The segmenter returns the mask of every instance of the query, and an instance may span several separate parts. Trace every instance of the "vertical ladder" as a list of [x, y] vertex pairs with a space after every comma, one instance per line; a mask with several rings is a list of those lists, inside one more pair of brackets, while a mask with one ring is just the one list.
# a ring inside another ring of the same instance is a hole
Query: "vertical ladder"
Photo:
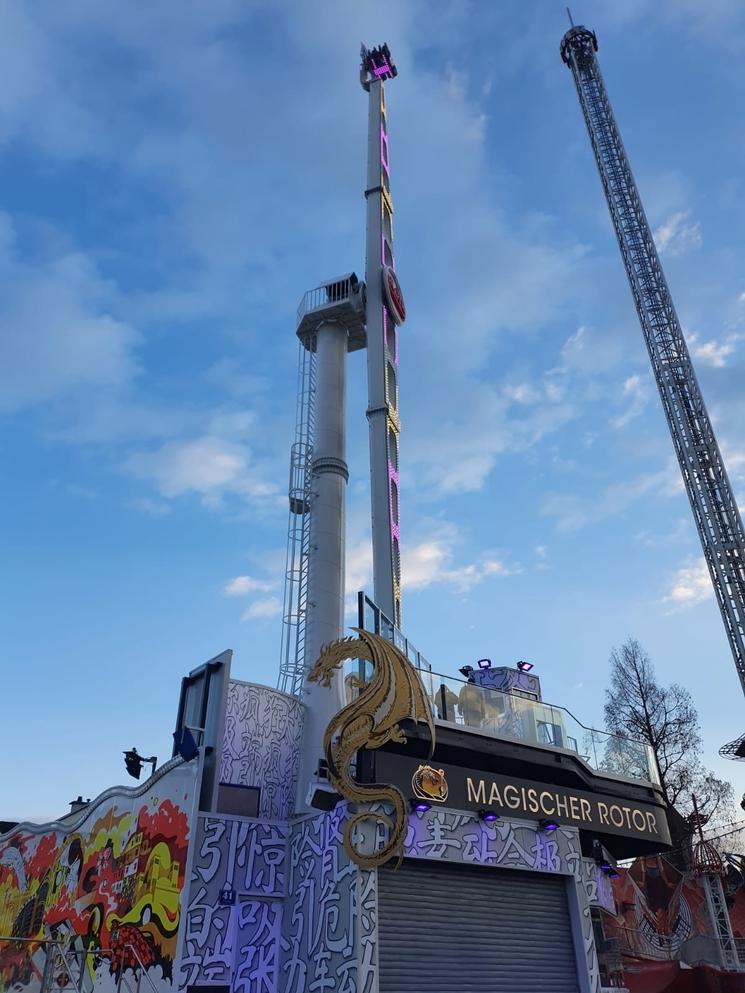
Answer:
[[310, 539], [311, 470], [313, 447], [315, 412], [316, 364], [315, 340], [311, 340], [308, 347], [300, 340], [299, 347], [295, 436], [291, 449], [288, 496], [289, 502], [287, 549], [285, 571], [282, 629], [278, 689], [296, 696], [302, 695], [305, 661], [304, 657]]

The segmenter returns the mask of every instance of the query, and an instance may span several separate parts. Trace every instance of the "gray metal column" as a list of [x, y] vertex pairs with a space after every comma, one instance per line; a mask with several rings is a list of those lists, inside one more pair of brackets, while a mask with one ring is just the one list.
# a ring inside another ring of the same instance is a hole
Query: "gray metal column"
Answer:
[[[310, 547], [305, 654], [306, 670], [314, 664], [323, 646], [341, 637], [343, 633], [345, 569], [345, 501], [348, 472], [346, 460], [346, 371], [348, 340], [347, 327], [336, 321], [324, 321], [316, 330], [316, 379], [315, 432], [312, 467], [310, 518]], [[305, 681], [303, 700], [306, 705], [302, 757], [297, 806], [305, 810], [305, 795], [322, 755], [323, 736], [330, 719], [342, 707], [342, 674], [340, 670], [335, 675], [330, 689]]]
[[396, 311], [385, 293], [385, 286], [393, 279], [399, 294], [393, 250], [393, 203], [390, 188], [390, 168], [384, 80], [397, 75], [386, 46], [369, 51], [363, 47], [361, 75], [362, 85], [369, 93], [366, 204], [366, 241], [368, 416], [369, 426], [374, 594], [375, 602], [397, 627], [401, 628], [401, 579], [399, 501], [399, 448], [400, 422], [398, 408], [398, 325], [405, 317], [403, 298], [399, 296], [401, 307]]

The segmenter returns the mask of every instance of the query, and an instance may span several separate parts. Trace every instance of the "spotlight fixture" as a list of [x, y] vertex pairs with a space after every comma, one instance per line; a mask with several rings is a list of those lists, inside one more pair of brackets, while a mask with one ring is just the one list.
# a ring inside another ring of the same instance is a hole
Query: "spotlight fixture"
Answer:
[[529, 672], [534, 666], [535, 664], [521, 660], [517, 664], [517, 669], [522, 672]]
[[487, 658], [482, 658], [477, 661], [477, 664], [480, 669], [491, 669], [491, 659]]
[[494, 822], [500, 819], [500, 815], [495, 812], [495, 811], [487, 809], [481, 809], [478, 811], [478, 815], [481, 820], [488, 823]]
[[604, 847], [599, 839], [595, 838], [592, 843], [592, 856], [600, 871], [611, 878], [617, 878], [619, 874], [616, 867], [616, 861]]
[[465, 666], [460, 667], [459, 671], [464, 677], [468, 678], [469, 675], [474, 671], [473, 666], [467, 665], [463, 665]]
[[333, 788], [328, 782], [318, 781], [310, 783], [306, 797], [306, 803], [313, 808], [325, 811], [333, 810], [342, 798]]
[[538, 823], [540, 830], [546, 833], [552, 832], [558, 829], [559, 826], [557, 822], [551, 819], [542, 818]]
[[134, 778], [139, 779], [142, 771], [143, 765], [147, 763], [151, 764], [151, 775], [154, 774], [157, 763], [157, 757], [153, 756], [147, 758], [139, 754], [134, 746], [131, 750], [124, 752], [126, 772]]
[[431, 809], [431, 804], [425, 800], [417, 798], [411, 798], [409, 802], [412, 812], [423, 813]]
[[620, 875], [619, 874], [616, 868], [608, 861], [606, 860], [601, 863], [599, 869], [606, 875], [611, 879], [616, 878]]

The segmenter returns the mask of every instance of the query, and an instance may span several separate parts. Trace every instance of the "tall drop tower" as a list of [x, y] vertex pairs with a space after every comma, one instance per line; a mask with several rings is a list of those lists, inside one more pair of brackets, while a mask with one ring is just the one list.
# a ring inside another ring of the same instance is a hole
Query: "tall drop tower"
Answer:
[[291, 451], [288, 535], [279, 688], [302, 698], [306, 704], [302, 762], [297, 803], [303, 807], [306, 787], [315, 780], [326, 725], [344, 703], [341, 672], [333, 678], [331, 692], [305, 678], [324, 645], [343, 636], [344, 623], [345, 498], [348, 475], [346, 460], [346, 353], [367, 347], [373, 559], [375, 600], [384, 613], [399, 627], [401, 606], [400, 581], [398, 463], [397, 327], [405, 318], [405, 305], [394, 267], [390, 178], [384, 81], [398, 75], [386, 44], [370, 51], [363, 46], [359, 80], [369, 95], [367, 185], [366, 282], [360, 282], [354, 272], [328, 281], [305, 294], [298, 309], [297, 334], [300, 341], [296, 435]]
[[[740, 681], [745, 693], [745, 533], [726, 470], [700, 390], [688, 350], [603, 81], [596, 55], [598, 46], [595, 33], [582, 26], [574, 26], [564, 35], [560, 50], [563, 61], [571, 69], [651, 363]], [[737, 741], [722, 751], [736, 753]]]
[[370, 457], [374, 595], [376, 603], [397, 627], [401, 628], [401, 581], [399, 493], [399, 441], [400, 429], [397, 382], [398, 356], [397, 326], [404, 321], [406, 314], [404, 301], [395, 271], [393, 247], [393, 204], [390, 188], [390, 165], [384, 81], [397, 75], [387, 45], [371, 51], [362, 46], [360, 80], [369, 97], [366, 201], [367, 205], [366, 249], [368, 409]]

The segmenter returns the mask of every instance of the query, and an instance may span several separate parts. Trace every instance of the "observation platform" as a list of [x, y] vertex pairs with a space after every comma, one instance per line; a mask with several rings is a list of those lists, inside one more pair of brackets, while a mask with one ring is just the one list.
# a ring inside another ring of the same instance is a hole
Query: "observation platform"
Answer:
[[365, 284], [352, 272], [325, 282], [318, 287], [305, 293], [299, 305], [297, 315], [297, 334], [307, 349], [313, 350], [313, 337], [320, 324], [328, 321], [342, 323], [348, 331], [348, 352], [364, 349], [367, 345], [366, 324], [366, 295]]

